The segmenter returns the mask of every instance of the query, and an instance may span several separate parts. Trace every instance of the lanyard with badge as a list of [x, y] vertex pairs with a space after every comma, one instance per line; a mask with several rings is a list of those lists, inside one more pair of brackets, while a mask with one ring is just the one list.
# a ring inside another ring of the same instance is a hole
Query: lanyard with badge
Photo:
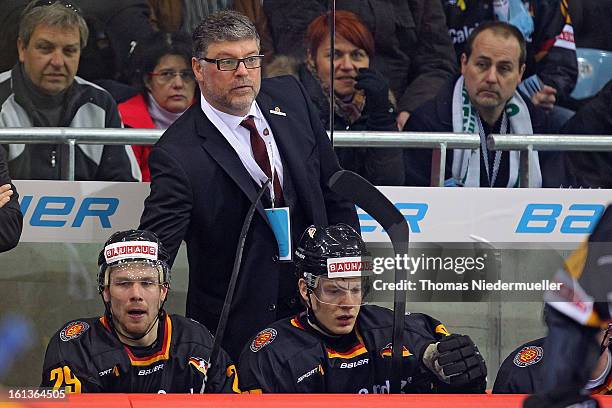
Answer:
[[[481, 121], [480, 115], [476, 114], [477, 121], [481, 144], [481, 148], [483, 156], [485, 168], [490, 187], [493, 187], [497, 177], [500, 165], [502, 152], [498, 150], [495, 153], [493, 164], [492, 175], [489, 167], [487, 142], [485, 133], [484, 128]], [[502, 118], [500, 133], [502, 135], [506, 134], [507, 126], [507, 116], [505, 110], [504, 110]]]
[[[276, 172], [274, 162], [274, 150], [271, 141], [265, 141], [270, 153], [270, 157], [271, 181], [269, 187], [271, 203], [271, 208], [266, 208], [265, 211], [269, 222], [277, 241], [279, 252], [279, 261], [292, 261], [292, 255], [291, 228], [290, 212], [288, 206], [275, 208], [275, 198], [274, 185]], [[265, 128], [264, 135], [267, 133]]]

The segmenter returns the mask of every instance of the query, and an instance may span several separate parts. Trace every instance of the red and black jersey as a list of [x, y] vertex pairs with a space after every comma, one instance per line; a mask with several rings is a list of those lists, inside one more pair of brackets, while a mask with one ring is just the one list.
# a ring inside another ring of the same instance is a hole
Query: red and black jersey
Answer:
[[[375, 306], [361, 306], [354, 331], [350, 334], [334, 337], [319, 332], [308, 323], [305, 313], [292, 318], [280, 320], [260, 332], [245, 347], [238, 362], [242, 392], [323, 393], [390, 393], [393, 314], [390, 310]], [[426, 346], [449, 334], [443, 324], [427, 315], [414, 313], [406, 315], [403, 354], [402, 391], [408, 393], [427, 393], [444, 388], [444, 392], [453, 392], [440, 382], [421, 362], [422, 355]], [[465, 393], [471, 390], [456, 388], [455, 392]]]
[[[493, 393], [533, 394], [541, 392], [544, 388], [544, 384], [549, 371], [546, 362], [546, 356], [544, 346], [545, 338], [540, 338], [524, 344], [513, 351], [504, 361], [500, 367], [493, 389]], [[612, 370], [609, 370], [603, 382], [597, 386], [589, 390], [591, 394], [608, 394], [612, 393]]]
[[[168, 315], [164, 313], [159, 323], [157, 340], [151, 347], [133, 347], [121, 343], [105, 317], [80, 319], [70, 322], [53, 336], [47, 348], [43, 369], [41, 387], [51, 387], [65, 390], [70, 393], [100, 392], [117, 393], [200, 393], [206, 371], [205, 362], [209, 359], [213, 341], [213, 337], [205, 327], [196, 321], [177, 315]], [[238, 393], [238, 381], [235, 367], [226, 353], [222, 350], [208, 372], [207, 392]]]

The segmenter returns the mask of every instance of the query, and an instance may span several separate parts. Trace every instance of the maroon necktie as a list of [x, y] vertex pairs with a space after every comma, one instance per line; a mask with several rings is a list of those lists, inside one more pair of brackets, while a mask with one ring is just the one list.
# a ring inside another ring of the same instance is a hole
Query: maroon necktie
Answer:
[[[253, 154], [256, 162], [268, 178], [272, 178], [270, 163], [265, 143], [258, 131], [254, 122], [253, 116], [249, 116], [239, 124], [250, 131], [250, 140]], [[275, 199], [275, 206], [279, 207], [284, 205], [284, 200], [279, 178], [275, 168], [274, 173], [274, 179], [273, 184]]]

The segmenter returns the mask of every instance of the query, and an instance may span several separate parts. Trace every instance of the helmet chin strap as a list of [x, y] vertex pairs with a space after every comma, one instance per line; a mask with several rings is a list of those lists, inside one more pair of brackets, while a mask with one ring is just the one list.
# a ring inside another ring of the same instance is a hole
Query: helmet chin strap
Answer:
[[324, 325], [320, 323], [316, 316], [312, 307], [312, 302], [310, 296], [311, 294], [314, 295], [313, 291], [309, 287], [307, 290], [308, 297], [307, 304], [307, 320], [310, 326], [316, 330], [329, 337], [339, 338], [345, 334], [337, 334], [333, 333], [327, 329], [326, 329]]
[[108, 302], [105, 301], [103, 296], [101, 292], [102, 299], [105, 306], [105, 314], [107, 317], [109, 324], [113, 331], [119, 335], [124, 337], [130, 340], [137, 341], [145, 337], [153, 328], [157, 322], [161, 319], [163, 312], [163, 307], [167, 299], [167, 296], [161, 303], [155, 318], [146, 331], [142, 335], [134, 337], [129, 336], [125, 333], [120, 332], [116, 327], [114, 323], [113, 316], [110, 305], [110, 301]]

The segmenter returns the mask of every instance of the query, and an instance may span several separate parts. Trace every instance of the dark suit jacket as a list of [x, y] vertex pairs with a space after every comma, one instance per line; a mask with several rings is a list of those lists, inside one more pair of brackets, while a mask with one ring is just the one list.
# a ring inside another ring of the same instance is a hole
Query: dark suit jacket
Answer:
[[[246, 214], [257, 193], [256, 185], [231, 146], [204, 114], [199, 105], [194, 105], [169, 128], [154, 147], [149, 157], [151, 176], [151, 194], [146, 200], [140, 228], [156, 232], [174, 259], [182, 239], [186, 241], [189, 265], [189, 283], [186, 314], [215, 331], [231, 275], [239, 234]], [[283, 161], [284, 173], [284, 194], [292, 213], [292, 233], [294, 244], [309, 224], [324, 225], [343, 222], [359, 228], [354, 205], [341, 199], [327, 187], [328, 178], [340, 168], [326, 133], [302, 86], [291, 76], [263, 79], [257, 102], [271, 127]], [[279, 263], [277, 244], [264, 212], [264, 207], [260, 202], [248, 233], [228, 326], [222, 344], [232, 357], [237, 359], [242, 347], [249, 337], [289, 312], [279, 303], [289, 299], [295, 311], [299, 308], [293, 265]], [[277, 106], [286, 116], [270, 114]]]

